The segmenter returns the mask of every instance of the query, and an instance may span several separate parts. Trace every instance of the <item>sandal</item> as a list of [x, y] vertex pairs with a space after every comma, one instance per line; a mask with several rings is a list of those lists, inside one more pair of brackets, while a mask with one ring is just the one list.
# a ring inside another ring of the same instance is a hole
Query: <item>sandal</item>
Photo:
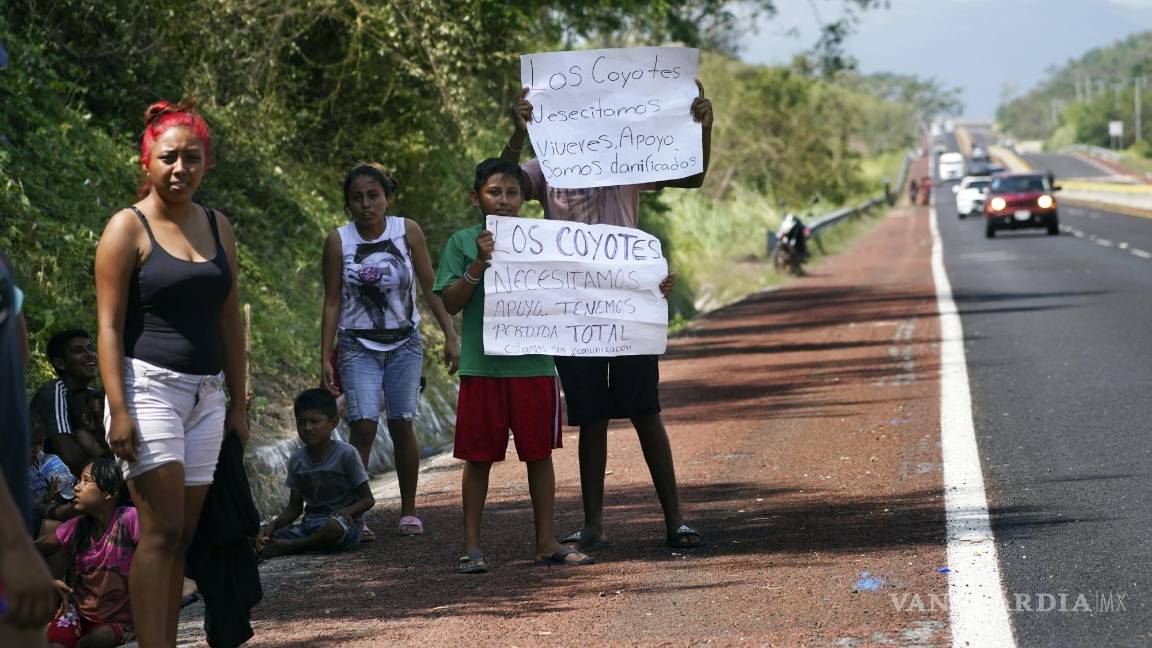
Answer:
[[691, 527], [685, 524], [682, 524], [673, 531], [669, 532], [666, 538], [666, 545], [672, 548], [695, 548], [703, 545], [703, 539], [701, 534]]
[[608, 540], [604, 539], [593, 539], [589, 542], [582, 529], [578, 529], [567, 536], [560, 542], [567, 544], [576, 545], [579, 549], [584, 550], [596, 551], [609, 548], [610, 544]]
[[[593, 564], [595, 563], [595, 559], [585, 554], [570, 546], [565, 545], [546, 558], [537, 558], [532, 564], [536, 566], [579, 566]], [[584, 557], [569, 560], [569, 556], [578, 555]]]
[[397, 532], [399, 536], [406, 536], [421, 535], [425, 532], [420, 517], [408, 515], [400, 518]]
[[458, 560], [457, 569], [459, 574], [478, 574], [487, 572], [488, 568], [481, 553], [470, 553], [460, 557]]

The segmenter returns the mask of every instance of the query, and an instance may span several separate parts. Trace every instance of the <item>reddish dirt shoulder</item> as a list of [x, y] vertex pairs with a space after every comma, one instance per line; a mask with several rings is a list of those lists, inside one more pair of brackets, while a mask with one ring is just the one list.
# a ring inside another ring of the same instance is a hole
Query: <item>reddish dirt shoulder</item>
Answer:
[[[382, 537], [348, 554], [268, 561], [268, 596], [255, 612], [256, 646], [497, 645], [692, 645], [697, 643], [792, 645], [947, 645], [946, 597], [945, 546], [938, 423], [937, 324], [929, 258], [932, 243], [925, 208], [896, 210], [880, 221], [845, 254], [824, 261], [807, 277], [717, 311], [674, 340], [662, 365], [664, 414], [673, 443], [685, 515], [707, 538], [706, 548], [679, 552], [664, 547], [659, 510], [634, 432], [624, 424], [610, 431], [606, 520], [613, 547], [596, 554], [598, 565], [575, 568], [533, 568], [531, 513], [523, 467], [513, 460], [494, 468], [485, 521], [485, 549], [492, 573], [460, 577], [453, 570], [462, 543], [458, 464], [444, 459], [422, 473], [421, 507], [428, 531], [423, 537], [395, 538], [396, 502], [382, 502], [368, 519]], [[570, 429], [556, 458], [558, 531], [562, 534], [579, 526], [580, 506], [575, 432]]]

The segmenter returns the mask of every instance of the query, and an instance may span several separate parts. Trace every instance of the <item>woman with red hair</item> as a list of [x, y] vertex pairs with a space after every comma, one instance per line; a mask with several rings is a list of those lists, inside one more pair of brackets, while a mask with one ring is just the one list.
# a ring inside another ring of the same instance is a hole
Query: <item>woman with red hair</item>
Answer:
[[231, 225], [224, 215], [194, 201], [194, 196], [212, 162], [212, 135], [205, 121], [191, 103], [173, 104], [162, 101], [146, 110], [140, 162], [145, 178], [137, 203], [112, 215], [98, 244], [95, 261], [99, 363], [106, 396], [105, 421], [109, 445], [118, 458], [139, 513], [140, 539], [128, 580], [136, 635], [142, 648], [175, 645], [186, 550], [190, 543], [213, 475], [224, 433], [237, 435], [243, 443], [247, 440], [244, 336], [238, 307], [236, 244]]

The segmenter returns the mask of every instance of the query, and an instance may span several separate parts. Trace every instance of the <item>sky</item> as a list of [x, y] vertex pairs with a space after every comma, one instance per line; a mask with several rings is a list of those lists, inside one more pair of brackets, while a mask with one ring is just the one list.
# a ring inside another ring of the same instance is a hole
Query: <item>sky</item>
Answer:
[[[889, 0], [889, 8], [866, 11], [846, 45], [862, 72], [893, 72], [939, 79], [945, 86], [961, 88], [966, 118], [992, 118], [1005, 93], [1021, 94], [1046, 78], [1046, 72], [1097, 47], [1105, 46], [1136, 32], [1152, 29], [1152, 0]], [[786, 64], [794, 55], [811, 47], [819, 36], [819, 20], [829, 22], [839, 17], [845, 0], [776, 0], [777, 16], [757, 23], [758, 33], [747, 33], [741, 41], [740, 57], [749, 63]]]

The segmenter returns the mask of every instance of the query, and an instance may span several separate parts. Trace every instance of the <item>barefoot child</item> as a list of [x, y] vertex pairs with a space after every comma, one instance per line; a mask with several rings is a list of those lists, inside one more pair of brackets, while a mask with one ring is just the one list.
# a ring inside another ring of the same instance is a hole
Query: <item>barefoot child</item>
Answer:
[[[479, 543], [481, 520], [492, 462], [503, 461], [510, 428], [513, 435], [519, 459], [526, 463], [535, 523], [535, 564], [578, 565], [593, 563], [593, 558], [555, 541], [553, 522], [555, 484], [551, 452], [560, 446], [560, 404], [553, 360], [547, 355], [485, 356], [481, 337], [484, 302], [483, 276], [493, 251], [493, 236], [481, 223], [455, 232], [446, 244], [438, 268], [435, 286], [449, 314], [464, 313], [454, 457], [465, 460], [462, 485], [466, 554], [458, 560], [459, 573], [482, 573], [488, 571]], [[523, 177], [518, 164], [490, 158], [477, 167], [470, 204], [478, 208], [481, 221], [487, 215], [516, 216], [523, 201]]]
[[[309, 389], [299, 394], [293, 406], [298, 433], [303, 445], [292, 454], [288, 462], [286, 484], [290, 491], [290, 499], [283, 511], [269, 524], [262, 527], [257, 540], [257, 549], [266, 557], [315, 551], [337, 551], [347, 549], [359, 543], [362, 528], [360, 517], [375, 504], [367, 473], [355, 447], [331, 436], [338, 423], [337, 405], [334, 396], [327, 389]], [[302, 523], [292, 524], [304, 512]]]
[[65, 521], [54, 532], [42, 535], [37, 544], [43, 554], [56, 557], [52, 563], [67, 565], [65, 578], [56, 582], [63, 599], [59, 611], [46, 630], [50, 647], [74, 648], [79, 645], [89, 648], [109, 648], [120, 645], [132, 639], [133, 623], [128, 594], [130, 566], [141, 534], [136, 508], [127, 503], [128, 489], [114, 457], [106, 455], [85, 466], [75, 490], [74, 506], [80, 516]]

